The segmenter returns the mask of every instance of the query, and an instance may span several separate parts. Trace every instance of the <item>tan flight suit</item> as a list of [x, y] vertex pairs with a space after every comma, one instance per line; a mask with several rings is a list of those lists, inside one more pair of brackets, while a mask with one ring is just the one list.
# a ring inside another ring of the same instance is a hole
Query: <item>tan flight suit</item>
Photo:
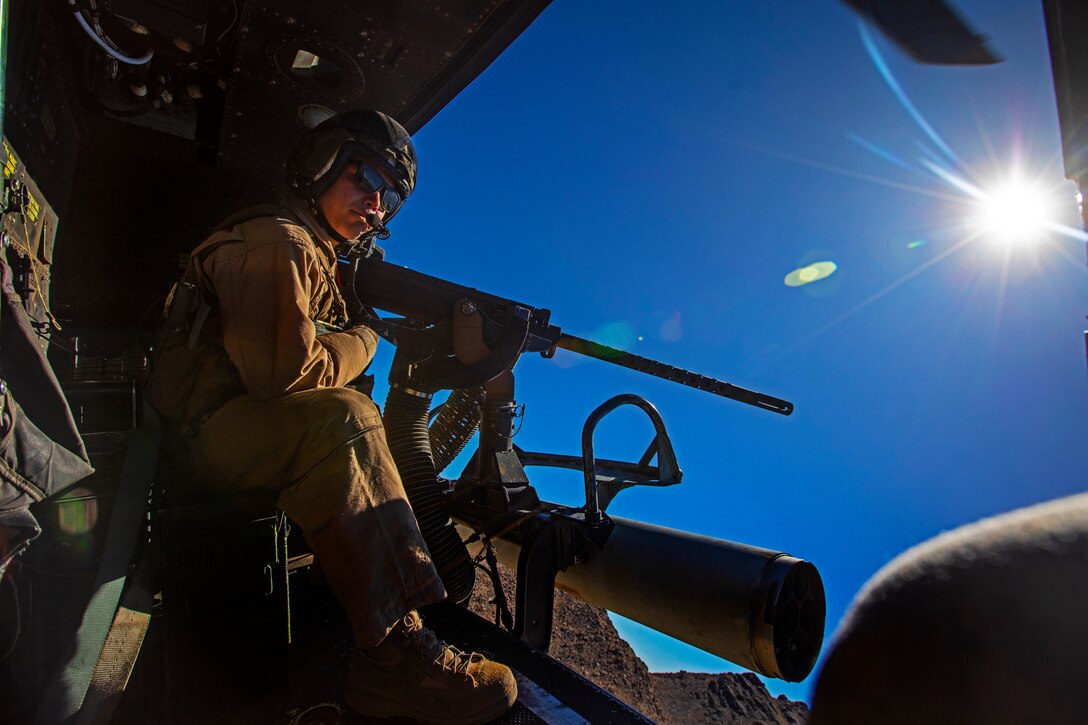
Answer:
[[[379, 411], [368, 396], [344, 386], [362, 373], [372, 358], [378, 337], [367, 327], [320, 333], [320, 329], [344, 324], [347, 313], [335, 279], [334, 244], [305, 207], [288, 201], [290, 214], [255, 218], [216, 233], [232, 240], [215, 247], [195, 268], [201, 288], [211, 291], [218, 303], [208, 328], [222, 331], [222, 343], [247, 392], [220, 406], [203, 424], [191, 450], [194, 472], [205, 483], [230, 492], [279, 489], [278, 506], [298, 524], [353, 625], [357, 646], [364, 649], [379, 644], [396, 621], [413, 608], [443, 600], [446, 592], [433, 566], [388, 448]], [[211, 388], [221, 387], [222, 374], [198, 378], [192, 399], [217, 395]]]

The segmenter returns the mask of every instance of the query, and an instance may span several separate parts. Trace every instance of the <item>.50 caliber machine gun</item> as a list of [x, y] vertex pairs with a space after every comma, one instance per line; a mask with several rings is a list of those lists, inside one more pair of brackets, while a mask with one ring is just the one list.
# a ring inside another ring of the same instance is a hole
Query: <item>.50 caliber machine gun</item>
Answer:
[[[364, 311], [364, 321], [376, 325], [376, 331], [415, 360], [413, 375], [418, 384], [439, 389], [452, 389], [482, 382], [513, 366], [521, 352], [536, 352], [550, 358], [558, 347], [788, 416], [794, 409], [789, 402], [565, 333], [550, 321], [550, 311], [506, 299], [385, 262], [379, 253], [353, 259], [356, 301]], [[465, 346], [476, 342], [473, 330], [478, 330], [487, 349], [486, 356], [476, 360]], [[374, 308], [404, 316], [404, 321], [378, 321]]]
[[[814, 566], [786, 554], [608, 516], [604, 511], [620, 490], [635, 485], [667, 486], [679, 483], [682, 475], [661, 416], [651, 403], [636, 395], [618, 395], [597, 408], [585, 422], [582, 457], [528, 452], [512, 444], [519, 408], [515, 401], [512, 369], [523, 352], [536, 352], [550, 358], [559, 347], [785, 415], [793, 412], [790, 402], [567, 334], [550, 322], [550, 312], [390, 264], [376, 251], [341, 260], [352, 267], [346, 291], [356, 322], [368, 325], [397, 347], [385, 409], [389, 445], [433, 559], [452, 600], [464, 602], [471, 593], [476, 574], [470, 546], [477, 560], [486, 556], [505, 626], [534, 646], [547, 650], [551, 637], [553, 588], [558, 585], [575, 595], [765, 675], [799, 682], [810, 673], [822, 645], [825, 609], [822, 582]], [[646, 412], [657, 434], [638, 462], [596, 460], [593, 453], [593, 432], [604, 415], [627, 403]], [[523, 468], [534, 465], [582, 469], [585, 483], [585, 505], [572, 507], [540, 501]], [[515, 618], [509, 617], [494, 565], [497, 559], [517, 568]], [[479, 429], [478, 448], [462, 475], [452, 482], [438, 477]], [[451, 389], [450, 399], [433, 413], [429, 406], [433, 392]], [[377, 309], [402, 316], [382, 319]]]

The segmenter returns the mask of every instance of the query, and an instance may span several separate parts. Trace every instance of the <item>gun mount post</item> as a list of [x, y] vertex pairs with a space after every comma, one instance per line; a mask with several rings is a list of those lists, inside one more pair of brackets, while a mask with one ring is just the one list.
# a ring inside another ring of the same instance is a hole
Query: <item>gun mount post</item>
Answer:
[[489, 518], [502, 520], [519, 512], [540, 510], [540, 502], [535, 490], [530, 484], [512, 441], [515, 431], [514, 426], [519, 407], [514, 400], [514, 377], [512, 371], [507, 370], [484, 384], [484, 396], [480, 406], [480, 433], [477, 451], [461, 477], [455, 481], [450, 506], [469, 506], [478, 508], [476, 516], [482, 522]]
[[553, 621], [554, 582], [558, 571], [574, 563], [573, 542], [573, 533], [570, 527], [556, 521], [548, 524], [523, 544], [517, 562], [517, 585], [515, 595], [515, 611], [514, 634], [536, 648], [545, 652], [549, 650]]
[[594, 550], [603, 546], [613, 527], [611, 521], [606, 518], [594, 525], [589, 524], [580, 514], [573, 512], [566, 514], [553, 512], [549, 515], [541, 515], [521, 526], [521, 545], [517, 562], [517, 583], [514, 634], [539, 650], [547, 652], [549, 648], [553, 622], [554, 589], [557, 573], [583, 560]]

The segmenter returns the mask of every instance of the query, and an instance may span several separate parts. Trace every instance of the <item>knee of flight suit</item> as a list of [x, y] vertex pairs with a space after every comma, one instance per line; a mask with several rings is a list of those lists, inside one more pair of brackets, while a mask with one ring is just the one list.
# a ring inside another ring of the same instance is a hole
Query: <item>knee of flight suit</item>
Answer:
[[350, 388], [332, 387], [299, 392], [280, 398], [285, 403], [289, 403], [287, 407], [294, 409], [312, 426], [311, 430], [314, 437], [332, 442], [338, 440], [345, 441], [361, 431], [373, 427], [382, 428], [382, 418], [377, 405], [366, 395]]
[[[310, 391], [306, 414], [322, 421], [323, 430], [314, 431], [313, 455], [309, 457], [309, 466], [294, 477], [280, 495], [279, 506], [308, 532], [320, 530], [334, 517], [359, 515], [365, 512], [384, 511], [386, 516], [395, 507], [402, 507], [414, 524], [399, 475], [390, 453], [377, 406], [365, 395], [344, 387]], [[395, 519], [406, 518], [399, 511]]]

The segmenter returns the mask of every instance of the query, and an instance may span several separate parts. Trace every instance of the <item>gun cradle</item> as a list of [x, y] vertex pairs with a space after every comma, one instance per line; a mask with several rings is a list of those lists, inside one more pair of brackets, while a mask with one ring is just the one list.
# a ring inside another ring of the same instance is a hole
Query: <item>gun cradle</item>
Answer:
[[[550, 641], [552, 588], [556, 586], [594, 605], [613, 611], [703, 650], [770, 677], [800, 682], [812, 671], [822, 646], [826, 606], [821, 576], [812, 564], [783, 553], [605, 515], [604, 510], [618, 492], [632, 485], [670, 486], [679, 483], [682, 475], [664, 424], [655, 408], [639, 396], [622, 395], [605, 402], [589, 416], [583, 429], [583, 457], [528, 452], [513, 447], [523, 464], [582, 469], [586, 479], [586, 507], [572, 508], [541, 502], [531, 510], [497, 512], [469, 506], [455, 492], [449, 499], [451, 514], [464, 529], [488, 532], [501, 562], [517, 570], [515, 634], [544, 650]], [[593, 430], [604, 416], [624, 404], [637, 406], [647, 414], [656, 429], [653, 441], [638, 463], [594, 459]]]
[[[365, 321], [398, 346], [397, 379], [390, 382], [417, 391], [483, 386], [477, 405], [460, 412], [474, 417], [457, 428], [466, 432], [453, 447], [465, 444], [478, 425], [480, 431], [479, 448], [463, 474], [446, 488], [433, 478], [434, 495], [441, 495], [464, 540], [476, 541], [474, 554], [481, 554], [481, 538], [494, 544], [499, 560], [518, 571], [513, 633], [546, 652], [551, 638], [554, 587], [767, 676], [800, 682], [811, 672], [822, 646], [825, 614], [824, 588], [815, 566], [788, 554], [607, 516], [605, 509], [618, 492], [632, 485], [668, 486], [679, 483], [682, 475], [659, 413], [647, 400], [635, 395], [616, 396], [592, 412], [583, 430], [583, 458], [526, 452], [513, 445], [514, 385], [510, 370], [523, 352], [551, 353], [557, 346], [786, 415], [794, 408], [785, 401], [565, 334], [550, 322], [550, 312], [388, 264], [379, 258], [355, 259], [353, 289]], [[654, 423], [655, 437], [638, 463], [594, 460], [593, 431], [603, 416], [624, 403], [640, 407]], [[529, 464], [583, 469], [586, 504], [577, 509], [540, 501], [523, 470]], [[404, 320], [379, 319], [373, 308], [406, 316]]]

